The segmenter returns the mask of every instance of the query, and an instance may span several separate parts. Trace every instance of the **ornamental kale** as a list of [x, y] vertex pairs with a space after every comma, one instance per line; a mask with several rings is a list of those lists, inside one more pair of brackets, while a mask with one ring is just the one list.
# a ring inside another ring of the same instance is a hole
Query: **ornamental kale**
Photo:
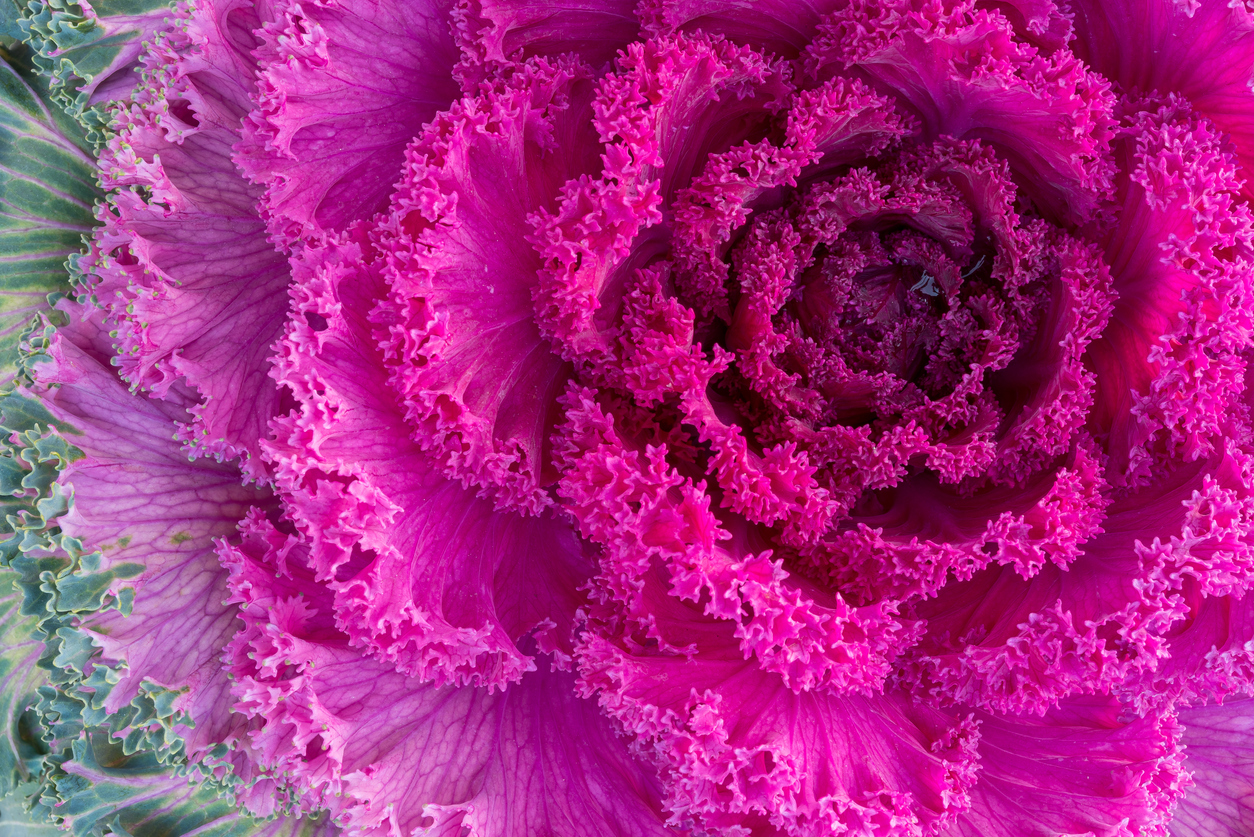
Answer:
[[0, 479], [8, 520], [0, 563], [3, 822], [19, 807], [82, 835], [452, 836], [1245, 837], [1254, 833], [1254, 549], [1254, 194], [1254, 8], [1239, 0], [198, 0], [34, 0], [4, 21], [0, 129], [0, 359], [8, 364]]

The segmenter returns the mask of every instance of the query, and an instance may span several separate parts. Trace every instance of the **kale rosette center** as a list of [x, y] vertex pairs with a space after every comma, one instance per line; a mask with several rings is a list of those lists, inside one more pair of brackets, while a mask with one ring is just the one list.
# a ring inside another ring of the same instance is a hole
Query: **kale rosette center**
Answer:
[[[787, 206], [753, 216], [731, 256], [735, 302], [724, 341], [738, 361], [715, 385], [726, 398], [741, 404], [759, 441], [810, 440], [827, 427], [868, 428], [873, 439], [907, 423], [939, 445], [966, 438], [990, 443], [1022, 419], [1037, 390], [1053, 382], [1057, 371], [1040, 362], [1052, 338], [1084, 343], [1103, 326], [1111, 294], [1099, 295], [1071, 326], [1082, 325], [1086, 332], [1060, 335], [1056, 307], [1072, 301], [1063, 273], [1065, 249], [1079, 246], [1066, 233], [1016, 206], [1018, 195], [1007, 169], [989, 149], [973, 144], [942, 144], [908, 152], [875, 168], [859, 167], [840, 177], [802, 189]], [[994, 474], [1000, 479], [1022, 479], [1059, 450], [1023, 450], [1016, 462], [1002, 461]], [[949, 482], [986, 476], [993, 460], [973, 453], [962, 470], [946, 473]]]

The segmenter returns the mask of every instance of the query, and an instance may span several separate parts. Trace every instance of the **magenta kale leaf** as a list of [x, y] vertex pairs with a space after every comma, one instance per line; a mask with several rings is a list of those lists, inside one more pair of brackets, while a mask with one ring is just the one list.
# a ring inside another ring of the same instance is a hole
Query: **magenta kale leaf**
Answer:
[[114, 787], [142, 788], [177, 812], [218, 792], [241, 809], [213, 820], [222, 834], [508, 837], [847, 835], [851, 837], [1242, 837], [1254, 826], [1254, 425], [1246, 367], [1254, 355], [1254, 87], [1254, 11], [1237, 2], [966, 0], [212, 0], [128, 9], [33, 1], [21, 21], [60, 103], [90, 129], [103, 201], [62, 298], [24, 334], [0, 484], [11, 498], [4, 560], [26, 597], [11, 675], [21, 715], [35, 742], [7, 760], [43, 783], [35, 810], [82, 833], [200, 834], [193, 819], [160, 816]]

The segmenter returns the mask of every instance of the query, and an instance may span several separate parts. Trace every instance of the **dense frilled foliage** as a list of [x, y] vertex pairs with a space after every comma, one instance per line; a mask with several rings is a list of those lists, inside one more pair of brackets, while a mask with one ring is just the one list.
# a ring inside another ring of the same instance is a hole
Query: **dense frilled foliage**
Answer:
[[33, 814], [84, 834], [530, 837], [717, 835], [1240, 837], [1254, 821], [1254, 417], [1245, 372], [1254, 352], [1254, 89], [1254, 10], [1238, 0], [1008, 0], [203, 0], [182, 4], [32, 0], [15, 22], [32, 55], [4, 89], [4, 224], [7, 317], [21, 322], [80, 232], [96, 226], [61, 290], [22, 335], [0, 466], [9, 519], [0, 598], [6, 731], [0, 791], [20, 785]]

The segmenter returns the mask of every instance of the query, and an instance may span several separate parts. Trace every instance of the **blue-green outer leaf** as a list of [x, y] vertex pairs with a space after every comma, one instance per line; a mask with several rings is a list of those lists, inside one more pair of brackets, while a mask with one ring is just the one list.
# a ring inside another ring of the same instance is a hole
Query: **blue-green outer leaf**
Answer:
[[38, 819], [41, 815], [38, 811], [28, 812], [25, 807], [26, 797], [38, 789], [32, 785], [24, 785], [6, 796], [0, 797], [0, 834], [4, 837], [59, 837], [64, 833], [56, 825], [49, 821], [45, 822]]
[[102, 143], [108, 134], [108, 107], [111, 102], [125, 100], [141, 81], [141, 61], [144, 43], [174, 15], [169, 0], [98, 0], [88, 6], [66, 0], [3, 0], [24, 3], [23, 16], [17, 23], [27, 40], [36, 51], [35, 63], [48, 78], [53, 99], [68, 113], [83, 123], [93, 144]]
[[35, 616], [22, 613], [23, 592], [20, 586], [18, 573], [11, 570], [0, 570], [0, 719], [3, 723], [3, 733], [0, 737], [0, 796], [10, 793], [20, 784], [29, 781], [41, 773], [48, 748], [41, 739], [40, 724], [34, 708], [38, 700], [37, 688], [49, 682], [48, 671], [38, 666], [44, 647]]
[[0, 385], [14, 378], [20, 335], [35, 314], [48, 309], [48, 294], [66, 294], [71, 290], [66, 268], [67, 256], [82, 249], [82, 238], [94, 228], [94, 205], [101, 196], [84, 131], [51, 101], [45, 82], [24, 65], [20, 54], [0, 48], [0, 292]]
[[209, 788], [195, 784], [147, 751], [128, 755], [120, 743], [101, 732], [92, 732], [74, 743], [73, 758], [57, 768], [53, 781], [62, 801], [52, 815], [76, 837], [97, 837], [109, 833], [134, 837], [174, 837], [195, 832], [196, 837], [321, 837], [335, 832], [324, 818], [286, 818], [263, 822], [241, 813], [229, 797], [220, 797]]

